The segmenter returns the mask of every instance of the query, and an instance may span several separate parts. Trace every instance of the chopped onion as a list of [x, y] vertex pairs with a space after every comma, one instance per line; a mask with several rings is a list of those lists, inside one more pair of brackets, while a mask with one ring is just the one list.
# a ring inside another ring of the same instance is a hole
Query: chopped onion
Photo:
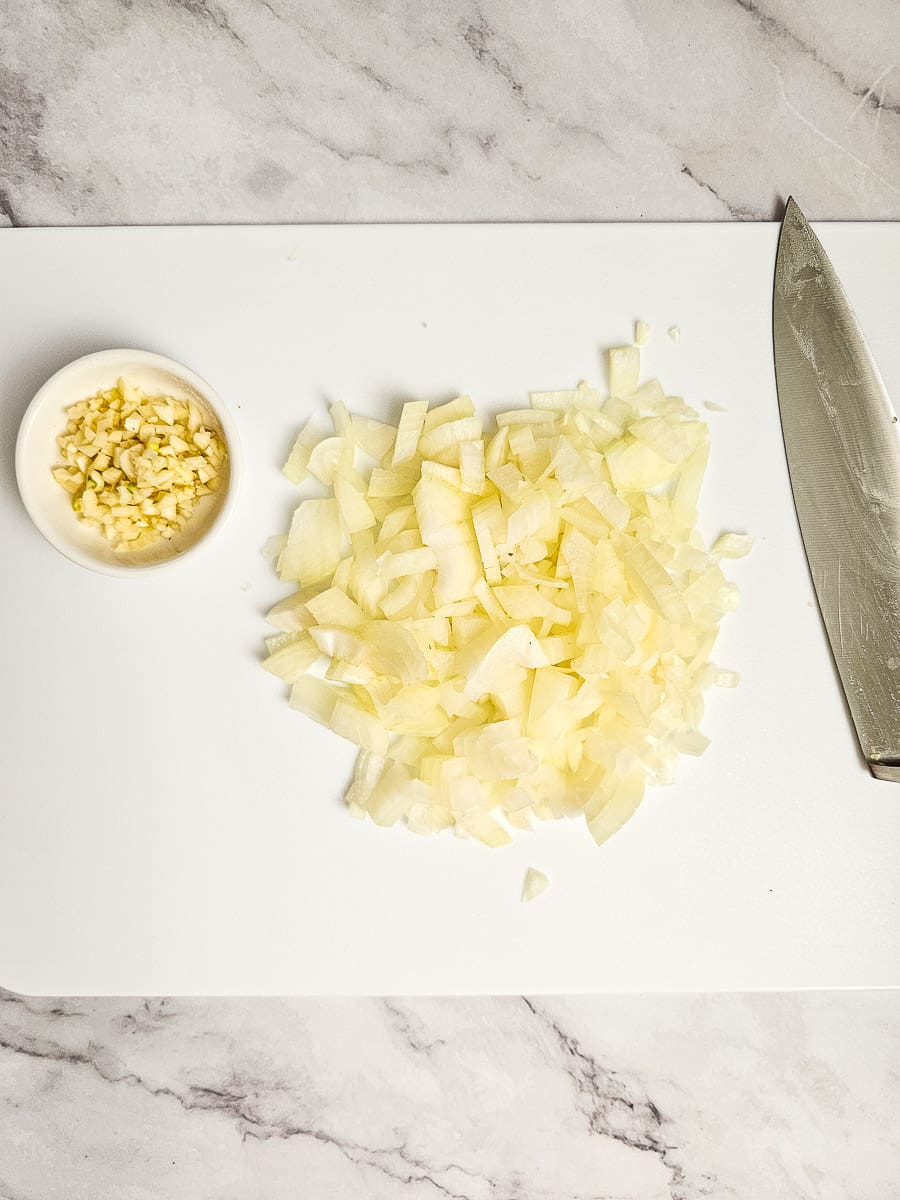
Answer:
[[[469, 396], [430, 409], [423, 401], [406, 403], [397, 429], [332, 405], [333, 435], [300, 434], [285, 472], [294, 480], [312, 474], [334, 494], [300, 502], [278, 557], [278, 574], [299, 588], [272, 607], [265, 668], [291, 685], [290, 705], [361, 747], [347, 802], [352, 815], [424, 834], [447, 828], [495, 848], [534, 822], [581, 814], [597, 843], [617, 831], [639, 806], [647, 783], [669, 784], [678, 755], [701, 755], [709, 742], [699, 730], [705, 688], [736, 686], [739, 677], [709, 661], [721, 618], [737, 604], [737, 589], [723, 574], [719, 561], [748, 553], [750, 537], [725, 532], [709, 551], [696, 527], [697, 505], [709, 451], [707, 429], [694, 410], [652, 380], [640, 383], [637, 345], [609, 351], [610, 398], [582, 382], [575, 388], [530, 393], [531, 407], [499, 414], [496, 432], [486, 435]], [[546, 888], [546, 876], [530, 869], [522, 895], [528, 900]], [[635, 340], [647, 340], [639, 322]]]
[[268, 538], [264, 544], [261, 551], [262, 556], [268, 561], [273, 562], [279, 557], [287, 542], [287, 535], [275, 535]]
[[325, 580], [332, 575], [340, 562], [341, 532], [339, 504], [335, 499], [310, 499], [301, 503], [295, 512], [288, 535], [288, 540], [278, 559], [278, 571], [280, 579], [299, 582], [302, 587]]
[[423, 431], [424, 422], [428, 407], [427, 401], [414, 401], [406, 403], [403, 407], [394, 443], [391, 466], [395, 467], [413, 457], [417, 450], [419, 441]]
[[320, 439], [314, 430], [311, 419], [299, 433], [295, 441], [290, 454], [282, 469], [286, 478], [293, 483], [299, 485], [307, 478], [310, 453]]
[[543, 893], [549, 885], [549, 879], [544, 873], [534, 868], [529, 867], [526, 872], [523, 884], [521, 901], [526, 902], [530, 901]]
[[733, 688], [737, 686], [740, 680], [740, 676], [738, 672], [730, 670], [714, 668], [713, 682], [715, 686], [726, 688]]
[[711, 554], [724, 558], [737, 559], [746, 556], [752, 548], [753, 540], [750, 536], [732, 532], [727, 532], [720, 535], [713, 545]]
[[637, 388], [640, 368], [640, 350], [635, 346], [625, 346], [609, 349], [609, 377], [610, 391], [613, 396], [626, 396]]

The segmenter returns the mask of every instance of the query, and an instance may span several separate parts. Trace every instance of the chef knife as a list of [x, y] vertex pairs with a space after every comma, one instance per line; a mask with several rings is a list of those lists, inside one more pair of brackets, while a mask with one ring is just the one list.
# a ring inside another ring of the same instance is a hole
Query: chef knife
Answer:
[[897, 419], [877, 367], [830, 260], [795, 202], [788, 200], [777, 251], [773, 301], [773, 331], [776, 381], [784, 441], [796, 510], [818, 602], [863, 754], [875, 777], [900, 782], [900, 441]]

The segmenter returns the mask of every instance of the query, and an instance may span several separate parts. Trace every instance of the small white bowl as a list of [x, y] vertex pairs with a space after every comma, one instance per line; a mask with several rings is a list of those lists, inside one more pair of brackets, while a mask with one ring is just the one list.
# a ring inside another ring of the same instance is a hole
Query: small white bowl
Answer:
[[[134, 577], [177, 561], [222, 528], [236, 501], [243, 466], [236, 422], [219, 395], [197, 374], [177, 362], [160, 355], [139, 350], [115, 349], [89, 354], [63, 367], [43, 385], [31, 402], [20, 424], [16, 447], [16, 477], [26, 510], [47, 541], [72, 562], [97, 572], [123, 577]], [[66, 407], [115, 385], [121, 377], [151, 395], [165, 394], [191, 401], [202, 411], [205, 423], [223, 436], [228, 454], [218, 490], [200, 501], [183, 531], [144, 550], [128, 554], [117, 553], [101, 534], [78, 519], [71, 506], [71, 497], [54, 479], [50, 470], [60, 461], [56, 439], [66, 428]]]

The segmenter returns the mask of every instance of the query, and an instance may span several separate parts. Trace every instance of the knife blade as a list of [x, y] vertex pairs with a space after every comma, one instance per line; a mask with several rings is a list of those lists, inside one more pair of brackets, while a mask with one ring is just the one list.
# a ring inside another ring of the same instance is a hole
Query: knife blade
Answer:
[[789, 198], [779, 237], [773, 295], [773, 333], [776, 381], [784, 442], [796, 511], [821, 614], [864, 757], [875, 777], [900, 782], [900, 436], [896, 417], [877, 366], [830, 261], [795, 201]]

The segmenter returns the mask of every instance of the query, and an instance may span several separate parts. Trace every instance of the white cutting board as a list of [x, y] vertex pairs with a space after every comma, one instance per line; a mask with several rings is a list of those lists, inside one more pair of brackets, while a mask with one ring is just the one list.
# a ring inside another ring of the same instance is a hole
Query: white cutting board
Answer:
[[[0, 800], [0, 986], [31, 993], [478, 993], [771, 988], [900, 984], [900, 786], [873, 781], [861, 764], [816, 610], [790, 496], [778, 422], [770, 346], [770, 291], [777, 231], [774, 226], [586, 226], [350, 227], [4, 231], [0, 239], [0, 414], [2, 421], [2, 796]], [[649, 319], [655, 332], [645, 363], [674, 392], [729, 409], [709, 415], [714, 449], [702, 506], [705, 531], [744, 527], [758, 538], [753, 555], [732, 569], [743, 590], [743, 608], [727, 620], [715, 658], [744, 675], [740, 689], [711, 695], [705, 727], [714, 744], [702, 760], [686, 760], [674, 788], [653, 791], [627, 827], [598, 850], [580, 820], [543, 826], [498, 852], [448, 836], [427, 839], [350, 820], [341, 803], [354, 749], [288, 709], [282, 685], [258, 667], [264, 610], [284, 592], [259, 552], [268, 535], [285, 530], [295, 495], [278, 470], [297, 425], [335, 396], [357, 410], [394, 417], [405, 397], [441, 400], [467, 389], [485, 409], [522, 404], [526, 392], [599, 377], [601, 347], [630, 338], [632, 317]], [[236, 408], [248, 463], [239, 509], [222, 539], [173, 570], [126, 582], [91, 574], [56, 555], [30, 524], [15, 493], [11, 450], [20, 415], [43, 379], [77, 354], [117, 345], [157, 350], [193, 366]], [[900, 225], [831, 225], [820, 230], [895, 396], [900, 394]], [[518, 898], [527, 865], [549, 874], [550, 891], [527, 907]], [[665, 333], [677, 322], [684, 334], [678, 346]]]

